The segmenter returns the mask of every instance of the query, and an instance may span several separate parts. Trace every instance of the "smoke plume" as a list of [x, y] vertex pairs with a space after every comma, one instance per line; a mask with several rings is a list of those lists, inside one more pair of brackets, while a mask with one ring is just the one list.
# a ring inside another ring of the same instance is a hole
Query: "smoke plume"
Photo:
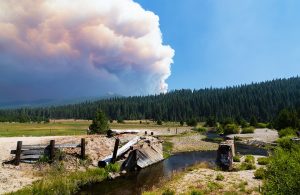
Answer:
[[169, 46], [163, 45], [162, 36], [159, 26], [159, 17], [152, 12], [144, 10], [140, 5], [132, 0], [28, 0], [24, 1], [14, 0], [1, 0], [0, 6], [0, 100], [8, 100], [50, 98], [63, 98], [93, 96], [111, 92], [126, 95], [148, 94], [166, 92], [168, 88], [166, 80], [170, 75], [170, 67], [174, 53], [173, 49]]

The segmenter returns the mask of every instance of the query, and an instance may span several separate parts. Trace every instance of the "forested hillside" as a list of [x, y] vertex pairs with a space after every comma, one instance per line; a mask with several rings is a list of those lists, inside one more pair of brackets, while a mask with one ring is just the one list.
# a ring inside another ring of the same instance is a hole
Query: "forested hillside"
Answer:
[[193, 118], [200, 120], [204, 120], [210, 116], [215, 116], [218, 120], [222, 120], [226, 118], [243, 118], [249, 120], [253, 115], [260, 121], [270, 121], [282, 108], [292, 108], [299, 107], [300, 103], [300, 77], [296, 77], [288, 79], [280, 79], [266, 82], [223, 88], [211, 88], [196, 90], [176, 90], [165, 94], [135, 97], [124, 97], [114, 98], [92, 102], [86, 102], [78, 104], [52, 107], [27, 109], [0, 110], [0, 121], [20, 121], [22, 122], [30, 120], [35, 121], [50, 118], [60, 119], [64, 118], [87, 119], [93, 118], [96, 110], [101, 109], [112, 119], [148, 119], [174, 121], [187, 120]]

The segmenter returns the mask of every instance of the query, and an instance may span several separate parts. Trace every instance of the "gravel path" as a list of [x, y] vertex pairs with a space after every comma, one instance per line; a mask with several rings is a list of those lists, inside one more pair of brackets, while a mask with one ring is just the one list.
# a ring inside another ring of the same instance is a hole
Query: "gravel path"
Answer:
[[252, 134], [233, 134], [226, 136], [233, 139], [235, 136], [243, 138], [248, 138], [264, 142], [269, 143], [276, 141], [278, 138], [278, 132], [276, 130], [266, 129], [268, 128], [265, 128], [261, 129], [255, 129], [255, 132]]

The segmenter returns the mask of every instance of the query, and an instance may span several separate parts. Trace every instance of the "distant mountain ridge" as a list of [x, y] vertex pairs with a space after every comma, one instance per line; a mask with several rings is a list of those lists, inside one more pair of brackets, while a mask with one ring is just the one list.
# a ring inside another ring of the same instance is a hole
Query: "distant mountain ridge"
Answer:
[[48, 107], [53, 106], [60, 106], [72, 104], [76, 104], [86, 102], [91, 102], [100, 100], [107, 99], [115, 97], [122, 97], [121, 95], [113, 94], [108, 94], [106, 95], [105, 95], [97, 97], [84, 97], [68, 99], [42, 99], [30, 101], [12, 101], [0, 102], [0, 109], [9, 109], [28, 108]]

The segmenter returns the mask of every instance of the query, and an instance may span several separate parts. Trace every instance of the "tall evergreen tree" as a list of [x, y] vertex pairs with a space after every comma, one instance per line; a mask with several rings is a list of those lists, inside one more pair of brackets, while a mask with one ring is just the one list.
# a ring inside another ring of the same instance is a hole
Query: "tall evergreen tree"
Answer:
[[98, 112], [97, 110], [96, 116], [93, 120], [91, 125], [89, 127], [90, 132], [93, 134], [101, 134], [106, 133], [106, 132], [109, 128], [108, 120], [105, 114], [105, 113], [100, 110]]

